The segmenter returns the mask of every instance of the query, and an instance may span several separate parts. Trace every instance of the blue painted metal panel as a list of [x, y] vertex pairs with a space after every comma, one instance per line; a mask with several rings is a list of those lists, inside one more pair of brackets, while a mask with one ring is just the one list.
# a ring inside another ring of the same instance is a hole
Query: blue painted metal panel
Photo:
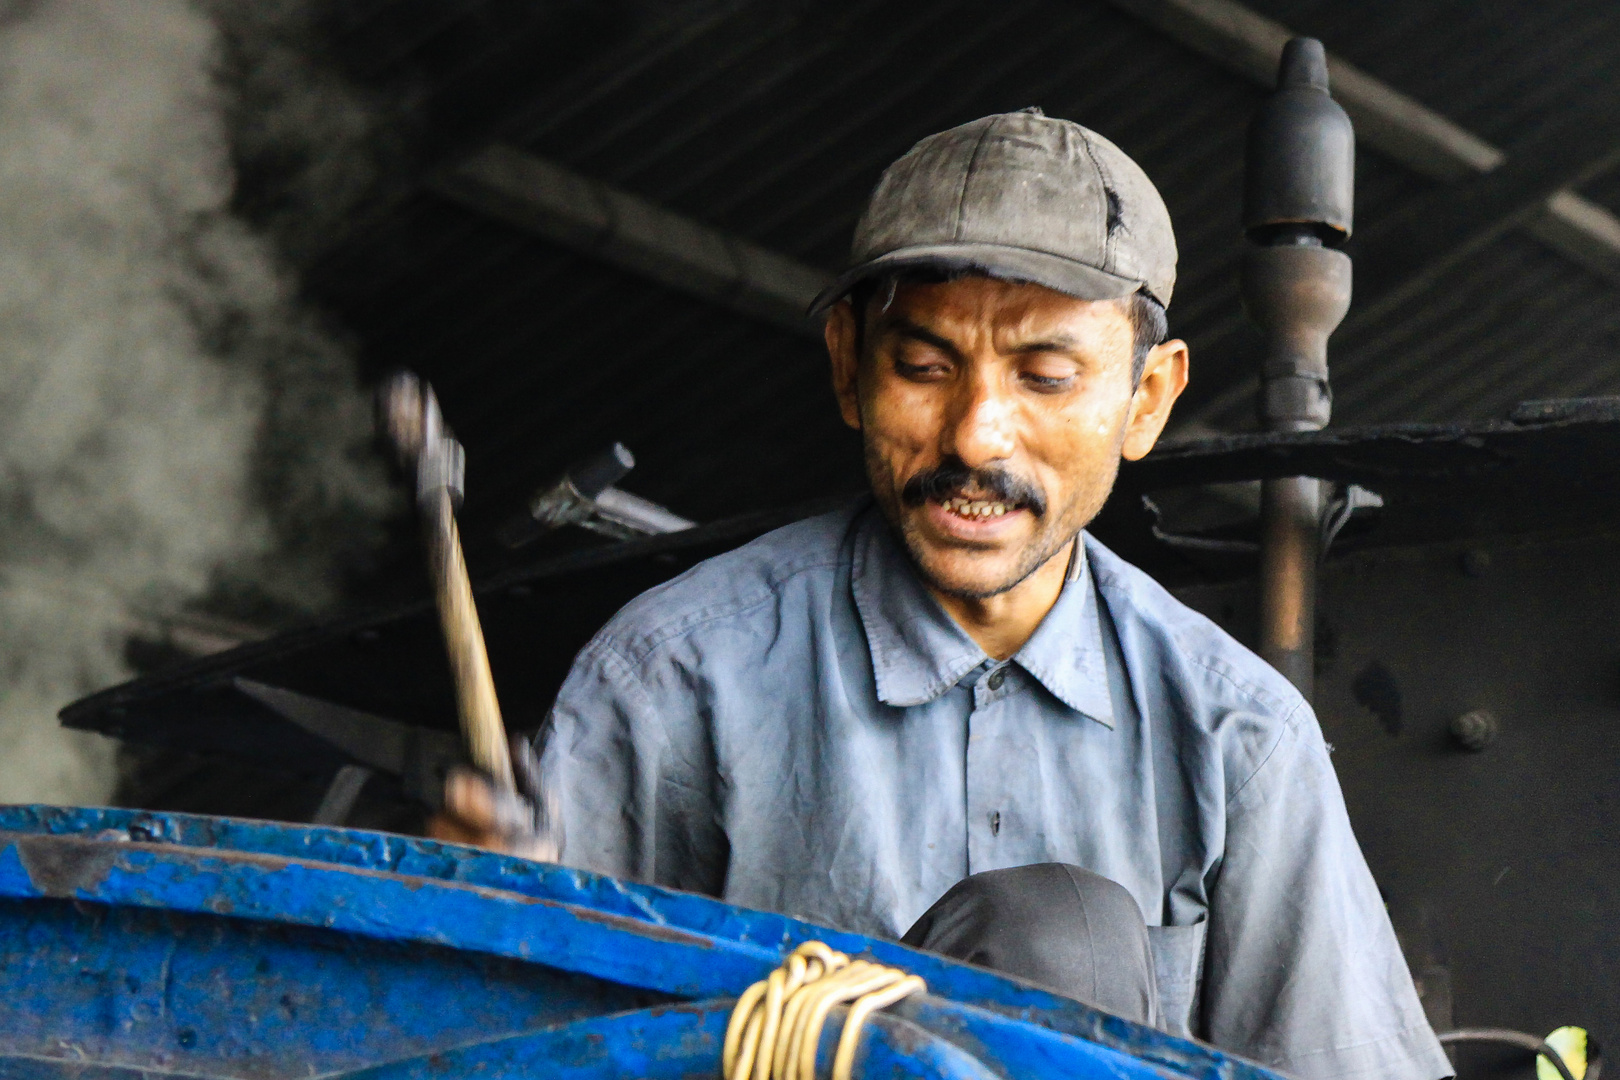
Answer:
[[863, 1040], [864, 1075], [1178, 1077], [1260, 1080], [1274, 1075], [1218, 1051], [1133, 1025], [1008, 979], [913, 950], [691, 895], [429, 841], [366, 832], [118, 810], [0, 807], [0, 1023], [0, 1076], [179, 1075], [252, 1079], [356, 1073], [377, 1077], [715, 1075], [728, 1001], [806, 939], [916, 971], [928, 981], [931, 995], [895, 1007]]
[[[565, 1077], [569, 1080], [616, 1080], [623, 1077], [670, 1080], [693, 1076], [718, 1077], [717, 1061], [729, 1015], [729, 1001], [633, 1012], [588, 1020], [537, 1033], [413, 1059], [345, 1075], [344, 1080], [440, 1080], [447, 1075], [475, 1076], [482, 1080], [526, 1080], [536, 1076]], [[997, 1080], [998, 1074], [958, 1046], [908, 1021], [876, 1016], [856, 1062], [857, 1075], [865, 1077], [900, 1076], [942, 1080]], [[823, 1030], [818, 1056], [823, 1069], [836, 1049], [837, 1031]]]
[[74, 1056], [221, 1075], [281, 1076], [281, 1047], [298, 1047], [301, 1063], [321, 1072], [348, 1069], [475, 1040], [526, 1032], [545, 1025], [668, 1000], [665, 996], [534, 965], [443, 947], [403, 945], [342, 933], [160, 910], [50, 902], [0, 902], [0, 1013], [0, 1048], [47, 1057], [62, 1052], [65, 1038]]

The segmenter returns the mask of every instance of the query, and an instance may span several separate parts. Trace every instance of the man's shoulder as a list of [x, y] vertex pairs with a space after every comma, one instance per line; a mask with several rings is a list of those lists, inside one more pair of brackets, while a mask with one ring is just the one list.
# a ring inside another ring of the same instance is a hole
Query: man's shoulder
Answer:
[[593, 645], [610, 647], [625, 659], [637, 663], [666, 642], [709, 628], [722, 630], [755, 620], [771, 621], [787, 596], [800, 591], [824, 591], [848, 557], [845, 541], [852, 522], [866, 506], [863, 500], [851, 500], [848, 505], [777, 528], [739, 547], [707, 559], [674, 578], [639, 595], [616, 614], [598, 634]]
[[1189, 719], [1201, 725], [1214, 725], [1237, 711], [1263, 727], [1314, 722], [1309, 704], [1283, 675], [1215, 623], [1182, 602], [1151, 577], [1087, 535], [1087, 557], [1123, 645], [1150, 665], [1154, 676], [1175, 684], [1179, 696], [1195, 706]]

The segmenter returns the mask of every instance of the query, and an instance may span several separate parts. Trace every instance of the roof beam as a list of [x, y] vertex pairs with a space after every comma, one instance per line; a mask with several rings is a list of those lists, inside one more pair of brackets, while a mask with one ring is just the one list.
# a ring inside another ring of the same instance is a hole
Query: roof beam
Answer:
[[1357, 311], [1344, 326], [1346, 332], [1384, 318], [1396, 306], [1431, 285], [1449, 269], [1545, 207], [1548, 201], [1620, 164], [1620, 124], [1577, 118], [1553, 126], [1527, 143], [1515, 147], [1514, 157], [1490, 172], [1454, 187], [1434, 190], [1407, 203], [1363, 232], [1356, 250], [1357, 276], [1367, 282]]
[[[1426, 177], [1447, 184], [1456, 184], [1495, 170], [1508, 159], [1503, 151], [1346, 61], [1329, 56], [1333, 94], [1355, 123], [1358, 139]], [[1114, 6], [1145, 21], [1169, 37], [1268, 88], [1273, 86], [1283, 46], [1294, 34], [1290, 29], [1231, 0], [1108, 0]], [[1620, 218], [1605, 208], [1565, 188], [1543, 197], [1515, 222], [1550, 247], [1591, 270], [1620, 283]]]
[[809, 304], [831, 275], [510, 146], [497, 143], [432, 176], [427, 186], [453, 201], [669, 287], [819, 341], [822, 336], [820, 326], [805, 315]]

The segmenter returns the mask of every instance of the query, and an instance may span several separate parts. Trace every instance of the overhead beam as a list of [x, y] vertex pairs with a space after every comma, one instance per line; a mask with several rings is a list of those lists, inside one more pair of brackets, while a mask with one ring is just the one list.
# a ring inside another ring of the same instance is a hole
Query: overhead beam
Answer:
[[[1500, 149], [1351, 64], [1330, 55], [1329, 68], [1334, 97], [1353, 118], [1358, 139], [1427, 178], [1454, 185], [1499, 168], [1508, 156]], [[1267, 88], [1273, 87], [1282, 48], [1294, 31], [1232, 0], [1108, 0], [1114, 6], [1142, 20], [1178, 42]], [[1544, 243], [1592, 271], [1620, 282], [1620, 218], [1605, 208], [1565, 188], [1545, 196], [1517, 224]]]
[[822, 338], [820, 326], [806, 317], [807, 306], [831, 277], [824, 272], [508, 145], [492, 145], [430, 178], [429, 186], [444, 197], [656, 282], [815, 340]]
[[1544, 207], [1550, 199], [1620, 165], [1620, 122], [1570, 118], [1515, 149], [1514, 157], [1488, 173], [1453, 187], [1434, 190], [1411, 201], [1361, 233], [1356, 252], [1357, 277], [1366, 282], [1356, 314], [1345, 324], [1344, 333], [1384, 318], [1392, 309], [1433, 284], [1447, 271]]

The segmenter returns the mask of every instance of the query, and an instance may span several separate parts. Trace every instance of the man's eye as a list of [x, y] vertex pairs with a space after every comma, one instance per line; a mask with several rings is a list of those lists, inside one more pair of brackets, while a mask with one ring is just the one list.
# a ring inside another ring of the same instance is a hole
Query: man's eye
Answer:
[[1030, 388], [1043, 392], [1055, 392], [1067, 389], [1075, 382], [1075, 375], [1056, 376], [1027, 371], [1021, 374], [1023, 380]]
[[904, 377], [918, 379], [937, 378], [947, 373], [947, 368], [943, 363], [927, 361], [913, 361], [896, 358], [894, 364], [896, 371]]

